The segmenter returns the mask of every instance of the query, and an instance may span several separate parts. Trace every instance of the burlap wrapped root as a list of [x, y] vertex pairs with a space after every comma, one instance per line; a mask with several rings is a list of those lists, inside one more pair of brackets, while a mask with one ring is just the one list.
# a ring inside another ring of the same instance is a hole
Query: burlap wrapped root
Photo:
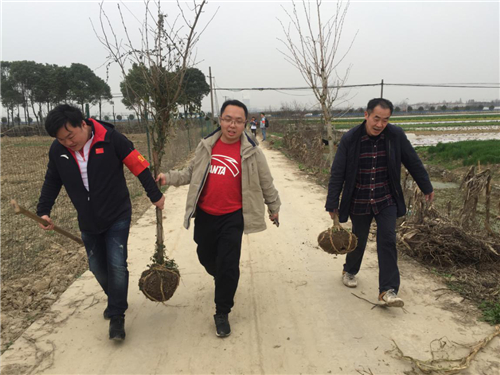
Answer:
[[143, 272], [139, 280], [139, 288], [147, 298], [155, 302], [164, 302], [170, 299], [175, 292], [179, 284], [180, 276], [177, 266], [173, 260], [165, 262], [165, 264], [151, 264], [148, 269]]
[[355, 249], [357, 245], [357, 237], [351, 232], [345, 229], [340, 225], [337, 213], [334, 216], [334, 223], [332, 227], [320, 233], [318, 237], [318, 243], [321, 248], [326, 252], [330, 254], [340, 255], [349, 253]]

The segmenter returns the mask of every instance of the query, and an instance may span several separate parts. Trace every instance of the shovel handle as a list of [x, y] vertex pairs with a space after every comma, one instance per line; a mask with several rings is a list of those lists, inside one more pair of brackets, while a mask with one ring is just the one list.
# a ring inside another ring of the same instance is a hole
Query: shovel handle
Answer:
[[[22, 214], [32, 219], [45, 226], [49, 225], [50, 223], [33, 213], [18, 205], [16, 200], [12, 199], [11, 204], [16, 214]], [[84, 245], [83, 241], [78, 237], [55, 225], [54, 226], [54, 231], [55, 231], [71, 239], [81, 245]]]

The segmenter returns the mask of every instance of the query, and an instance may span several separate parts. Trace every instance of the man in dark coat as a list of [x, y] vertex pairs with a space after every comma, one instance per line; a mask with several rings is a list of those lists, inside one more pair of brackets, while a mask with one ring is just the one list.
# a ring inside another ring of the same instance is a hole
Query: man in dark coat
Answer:
[[78, 214], [78, 220], [82, 238], [88, 256], [89, 266], [109, 300], [103, 314], [105, 319], [110, 319], [109, 339], [121, 340], [125, 339], [124, 320], [125, 312], [128, 306], [127, 299], [129, 276], [127, 265], [127, 244], [130, 226], [132, 208], [123, 168], [124, 164], [140, 180], [150, 200], [157, 207], [163, 210], [165, 198], [157, 186], [148, 168], [149, 164], [126, 137], [114, 129], [113, 125], [92, 119], [85, 119], [79, 109], [62, 103], [48, 113], [45, 123], [46, 132], [55, 139], [50, 148], [48, 166], [37, 209], [37, 215], [49, 222], [47, 226], [40, 225], [45, 231], [55, 228], [50, 216], [53, 205], [63, 185]]
[[432, 202], [434, 195], [433, 188], [428, 175], [420, 159], [401, 128], [388, 123], [393, 111], [393, 104], [386, 99], [378, 98], [369, 101], [365, 115], [365, 121], [344, 134], [341, 140], [332, 166], [325, 208], [332, 218], [337, 214], [341, 223], [351, 218], [353, 232], [358, 238], [357, 248], [347, 255], [343, 270], [342, 281], [348, 287], [357, 287], [356, 276], [360, 269], [366, 245], [371, 223], [374, 217], [377, 224], [377, 248], [379, 268], [379, 300], [391, 307], [402, 307], [405, 302], [397, 295], [400, 285], [400, 277], [397, 261], [396, 236], [396, 219], [406, 213], [406, 208], [401, 183], [401, 163], [407, 169], [425, 196], [426, 201]]

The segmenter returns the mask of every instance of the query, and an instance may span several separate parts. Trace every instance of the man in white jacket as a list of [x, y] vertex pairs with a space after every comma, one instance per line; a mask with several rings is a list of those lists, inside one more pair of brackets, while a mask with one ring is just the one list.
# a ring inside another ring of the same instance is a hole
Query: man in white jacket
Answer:
[[242, 102], [230, 99], [222, 104], [219, 128], [199, 142], [193, 161], [185, 169], [158, 175], [157, 180], [164, 184], [177, 186], [190, 184], [187, 200], [184, 226], [188, 229], [191, 217], [195, 217], [194, 239], [198, 246], [197, 252], [200, 262], [215, 280], [215, 298], [216, 312], [214, 316], [217, 337], [227, 337], [231, 332], [228, 316], [233, 306], [240, 273], [239, 268], [242, 234], [259, 232], [266, 229], [264, 203], [268, 206], [269, 219], [277, 224], [281, 202], [263, 152], [252, 138], [244, 132], [248, 116], [248, 110]]

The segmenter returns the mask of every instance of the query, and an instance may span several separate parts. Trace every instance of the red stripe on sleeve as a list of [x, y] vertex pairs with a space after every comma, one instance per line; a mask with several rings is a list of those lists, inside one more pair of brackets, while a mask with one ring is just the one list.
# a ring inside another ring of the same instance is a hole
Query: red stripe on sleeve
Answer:
[[137, 150], [133, 150], [123, 161], [123, 162], [132, 173], [136, 176], [137, 176], [141, 173], [147, 168], [148, 168], [150, 164], [148, 162]]

